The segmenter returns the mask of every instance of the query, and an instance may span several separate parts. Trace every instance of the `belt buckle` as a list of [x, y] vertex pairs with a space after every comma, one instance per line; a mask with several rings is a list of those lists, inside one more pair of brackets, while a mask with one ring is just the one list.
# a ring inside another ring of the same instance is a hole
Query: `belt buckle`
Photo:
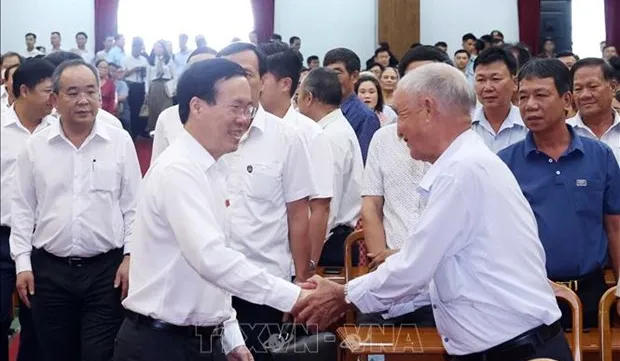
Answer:
[[73, 266], [77, 267], [81, 267], [83, 264], [84, 263], [83, 258], [79, 257], [68, 257], [67, 260], [68, 264], [73, 267]]

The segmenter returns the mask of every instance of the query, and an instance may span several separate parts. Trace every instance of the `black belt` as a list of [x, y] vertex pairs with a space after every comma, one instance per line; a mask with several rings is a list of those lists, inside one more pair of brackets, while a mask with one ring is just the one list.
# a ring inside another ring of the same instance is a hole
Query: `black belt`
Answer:
[[456, 356], [454, 360], [465, 361], [503, 361], [513, 359], [526, 358], [530, 356], [534, 353], [536, 348], [543, 344], [563, 331], [559, 321], [557, 321], [549, 325], [543, 325], [526, 332], [510, 340], [485, 351], [461, 356]]
[[594, 281], [595, 282], [603, 278], [604, 280], [604, 272], [601, 268], [596, 270], [588, 273], [580, 277], [573, 279], [553, 279], [553, 282], [567, 287], [575, 292], [579, 291], [580, 285], [586, 286], [590, 283]]
[[67, 264], [71, 267], [82, 267], [83, 265], [92, 264], [98, 262], [106, 257], [116, 255], [120, 256], [123, 252], [123, 248], [113, 249], [107, 252], [97, 255], [90, 257], [75, 257], [71, 256], [67, 257], [60, 257], [48, 252], [43, 249], [34, 248], [32, 253], [39, 253], [44, 256], [55, 261]]
[[136, 313], [126, 309], [126, 318], [137, 324], [142, 325], [154, 330], [173, 333], [188, 337], [194, 337], [200, 335], [205, 336], [220, 337], [222, 332], [222, 325], [212, 326], [180, 326], [171, 324], [164, 321], [158, 320], [151, 317]]

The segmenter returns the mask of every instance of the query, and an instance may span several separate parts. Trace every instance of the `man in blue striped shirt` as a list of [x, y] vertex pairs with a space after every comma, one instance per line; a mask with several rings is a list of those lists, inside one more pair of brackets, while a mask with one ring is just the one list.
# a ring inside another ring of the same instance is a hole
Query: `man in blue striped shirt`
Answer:
[[358, 78], [361, 66], [359, 57], [351, 50], [344, 48], [337, 48], [331, 50], [326, 54], [323, 62], [324, 66], [330, 68], [335, 71], [338, 75], [342, 90], [342, 98], [341, 109], [344, 115], [353, 128], [359, 141], [363, 160], [365, 164], [370, 142], [374, 134], [380, 127], [380, 123], [377, 115], [358, 99], [354, 91], [354, 85]]

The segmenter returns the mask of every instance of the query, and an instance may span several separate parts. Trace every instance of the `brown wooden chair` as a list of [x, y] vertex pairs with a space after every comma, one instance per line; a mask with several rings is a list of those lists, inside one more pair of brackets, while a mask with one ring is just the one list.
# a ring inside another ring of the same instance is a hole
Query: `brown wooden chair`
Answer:
[[617, 286], [614, 286], [606, 291], [599, 301], [599, 325], [600, 345], [601, 361], [612, 361], [612, 341], [610, 311], [617, 300], [616, 294]]
[[574, 361], [583, 361], [582, 352], [582, 344], [581, 339], [583, 330], [582, 309], [582, 304], [577, 294], [567, 287], [550, 281], [553, 290], [556, 297], [568, 303], [570, 307], [572, 316], [572, 330], [571, 332], [573, 337], [572, 348]]
[[[354, 266], [353, 259], [353, 247], [359, 247], [364, 241], [364, 233], [363, 229], [359, 229], [350, 234], [345, 241], [345, 263], [344, 282], [346, 283], [355, 278], [367, 273], [367, 267], [363, 266]], [[356, 320], [356, 315], [354, 310], [350, 310], [346, 312], [345, 322], [348, 324], [354, 324]], [[360, 258], [363, 256], [360, 252]]]

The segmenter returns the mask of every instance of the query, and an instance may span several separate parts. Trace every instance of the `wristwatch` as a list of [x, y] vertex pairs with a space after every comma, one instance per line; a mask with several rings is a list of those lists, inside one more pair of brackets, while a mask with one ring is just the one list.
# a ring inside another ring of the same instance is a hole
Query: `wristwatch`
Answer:
[[312, 260], [310, 260], [309, 263], [309, 271], [311, 272], [315, 272], [316, 268], [316, 263]]

